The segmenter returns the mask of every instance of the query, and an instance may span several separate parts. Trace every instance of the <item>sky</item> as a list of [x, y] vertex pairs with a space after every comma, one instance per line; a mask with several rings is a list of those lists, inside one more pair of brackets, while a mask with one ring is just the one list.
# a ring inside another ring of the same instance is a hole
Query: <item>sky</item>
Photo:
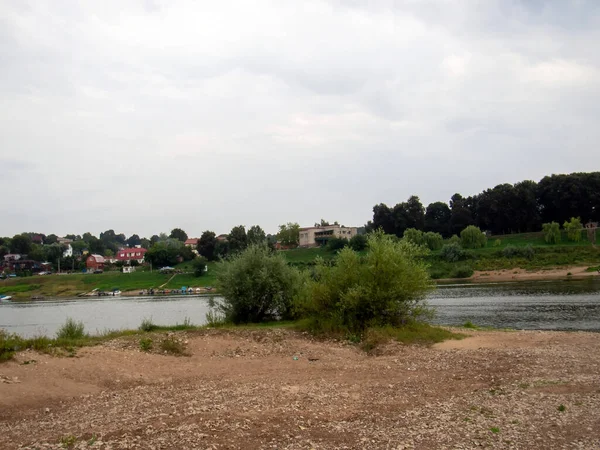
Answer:
[[27, 231], [63, 234], [105, 231], [148, 236], [180, 227], [193, 237], [207, 230], [226, 234], [235, 225], [259, 225], [272, 234], [281, 223], [297, 222], [306, 227], [322, 219], [360, 227], [372, 218], [372, 207], [381, 202], [393, 205], [417, 194], [423, 203], [448, 200], [456, 192], [470, 196], [501, 183], [540, 179], [549, 174], [600, 169], [600, 2], [593, 0], [543, 0], [251, 1], [129, 1], [3, 0], [0, 11], [0, 237]]

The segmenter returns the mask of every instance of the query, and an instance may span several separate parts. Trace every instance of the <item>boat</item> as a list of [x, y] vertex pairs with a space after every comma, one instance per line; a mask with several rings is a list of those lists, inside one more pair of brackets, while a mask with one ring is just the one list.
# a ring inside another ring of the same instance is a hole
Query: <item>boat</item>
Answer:
[[0, 295], [0, 302], [9, 302], [12, 298], [11, 296], [5, 295]]

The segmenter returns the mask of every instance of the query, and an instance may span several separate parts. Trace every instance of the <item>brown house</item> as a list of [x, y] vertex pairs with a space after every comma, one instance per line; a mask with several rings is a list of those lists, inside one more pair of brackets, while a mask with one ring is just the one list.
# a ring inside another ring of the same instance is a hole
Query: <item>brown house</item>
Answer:
[[93, 254], [88, 256], [86, 260], [86, 264], [88, 271], [104, 270], [105, 259], [101, 256], [96, 254]]

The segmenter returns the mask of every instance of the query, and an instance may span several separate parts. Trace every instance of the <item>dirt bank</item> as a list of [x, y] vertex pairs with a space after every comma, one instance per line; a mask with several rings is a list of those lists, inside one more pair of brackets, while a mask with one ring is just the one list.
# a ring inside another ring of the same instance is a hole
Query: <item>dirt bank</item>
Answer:
[[471, 277], [462, 279], [442, 279], [436, 281], [438, 282], [462, 281], [483, 282], [500, 282], [523, 281], [557, 280], [570, 279], [579, 279], [600, 276], [597, 272], [587, 272], [588, 266], [576, 266], [574, 267], [554, 268], [542, 270], [529, 270], [517, 268], [509, 269], [481, 271], [475, 271]]
[[73, 448], [148, 449], [230, 448], [329, 449], [346, 448], [427, 449], [514, 448], [525, 449], [600, 448], [600, 334], [552, 332], [509, 332], [469, 331], [469, 339], [446, 342], [430, 348], [395, 344], [386, 346], [378, 356], [369, 356], [352, 346], [331, 342], [317, 342], [304, 335], [284, 330], [237, 331], [210, 330], [197, 334], [178, 335], [188, 342], [189, 358], [139, 352], [137, 337], [114, 341], [100, 347], [81, 349], [75, 358], [59, 358], [28, 352], [18, 354], [18, 360], [0, 365], [0, 448], [57, 448], [73, 442]]

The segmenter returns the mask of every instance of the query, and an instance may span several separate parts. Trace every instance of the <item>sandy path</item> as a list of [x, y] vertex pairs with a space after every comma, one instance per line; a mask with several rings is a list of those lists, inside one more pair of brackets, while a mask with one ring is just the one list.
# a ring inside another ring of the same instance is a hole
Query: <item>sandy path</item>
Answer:
[[[420, 449], [513, 448], [600, 448], [600, 334], [526, 331], [510, 332], [468, 331], [473, 336], [462, 341], [449, 341], [430, 348], [390, 344], [377, 356], [369, 356], [352, 346], [331, 342], [316, 342], [303, 335], [283, 330], [239, 331], [210, 331], [181, 337], [189, 341], [190, 358], [141, 353], [135, 340], [119, 340], [102, 347], [82, 349], [76, 358], [59, 358], [28, 352], [20, 354], [17, 361], [0, 365], [0, 380], [17, 382], [0, 382], [0, 448], [61, 448], [61, 440], [73, 435], [74, 448], [159, 448], [251, 448], [416, 448]], [[35, 358], [36, 363], [21, 364]]]

